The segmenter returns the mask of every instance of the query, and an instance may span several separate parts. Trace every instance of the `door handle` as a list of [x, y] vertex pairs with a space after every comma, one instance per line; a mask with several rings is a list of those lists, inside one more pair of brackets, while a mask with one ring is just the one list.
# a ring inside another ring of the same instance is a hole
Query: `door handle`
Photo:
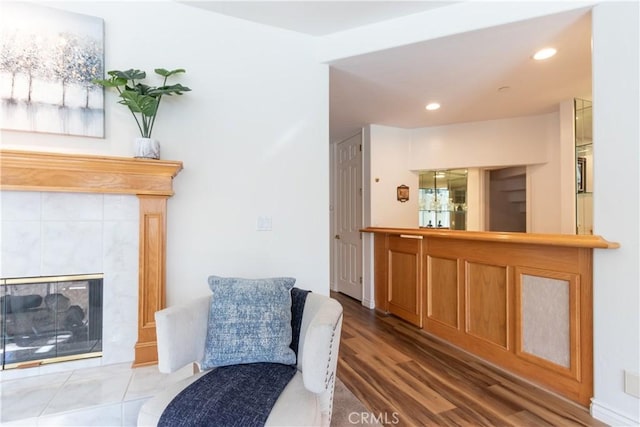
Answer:
[[334, 237], [335, 239], [340, 240], [341, 238], [339, 234], [336, 234]]

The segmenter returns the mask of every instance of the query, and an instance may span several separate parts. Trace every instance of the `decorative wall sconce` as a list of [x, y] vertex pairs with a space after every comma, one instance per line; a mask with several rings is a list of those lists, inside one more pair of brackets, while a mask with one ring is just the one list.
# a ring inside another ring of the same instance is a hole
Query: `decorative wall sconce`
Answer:
[[409, 200], [409, 187], [403, 184], [397, 187], [397, 200], [401, 202], [405, 202]]

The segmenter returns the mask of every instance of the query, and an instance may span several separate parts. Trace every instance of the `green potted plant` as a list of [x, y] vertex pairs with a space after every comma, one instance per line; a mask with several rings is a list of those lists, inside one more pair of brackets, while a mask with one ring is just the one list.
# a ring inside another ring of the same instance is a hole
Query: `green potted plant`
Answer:
[[158, 142], [151, 137], [160, 103], [164, 95], [180, 95], [192, 89], [180, 84], [167, 85], [167, 79], [175, 74], [184, 73], [184, 69], [167, 70], [159, 67], [153, 71], [164, 78], [161, 86], [149, 86], [141, 81], [146, 78], [146, 72], [135, 69], [131, 69], [123, 71], [117, 70], [108, 71], [109, 79], [94, 79], [93, 83], [109, 88], [114, 88], [118, 91], [120, 99], [119, 103], [126, 106], [132, 114], [140, 131], [141, 137], [136, 139], [135, 157], [159, 159], [160, 151]]

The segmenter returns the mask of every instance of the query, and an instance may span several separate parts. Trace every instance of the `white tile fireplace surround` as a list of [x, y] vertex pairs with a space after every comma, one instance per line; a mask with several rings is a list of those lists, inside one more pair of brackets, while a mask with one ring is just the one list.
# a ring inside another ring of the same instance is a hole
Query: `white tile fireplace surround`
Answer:
[[139, 199], [134, 195], [44, 192], [30, 191], [0, 191], [0, 277], [7, 278], [100, 273], [104, 273], [103, 320], [103, 358], [59, 363], [32, 368], [2, 371], [0, 380], [4, 380], [75, 369], [90, 366], [102, 366], [125, 362], [130, 364], [134, 359], [134, 347], [137, 336], [139, 240]]
[[73, 154], [9, 150], [0, 150], [0, 240], [0, 276], [49, 275], [92, 272], [104, 274], [103, 313], [103, 357], [45, 365], [36, 368], [14, 369], [1, 372], [0, 425], [134, 425], [139, 404], [176, 378], [158, 373], [154, 313], [165, 307], [166, 202], [173, 194], [172, 180], [183, 168], [182, 162]]
[[[157, 364], [157, 348], [154, 313], [165, 307], [166, 252], [166, 223], [167, 201], [173, 194], [173, 180], [183, 168], [182, 162], [174, 161], [45, 152], [6, 150], [0, 149], [0, 190], [5, 191], [56, 193], [78, 193], [96, 195], [102, 202], [103, 211], [93, 210], [88, 219], [80, 217], [75, 234], [89, 234], [98, 232], [84, 222], [98, 221], [96, 215], [102, 215], [103, 229], [108, 231], [111, 221], [130, 220], [115, 211], [121, 208], [117, 207], [105, 217], [105, 210], [111, 200], [122, 200], [98, 195], [126, 195], [138, 197], [138, 275], [137, 340], [134, 346], [133, 367]], [[41, 231], [40, 256], [46, 255], [51, 247], [69, 251], [69, 247], [60, 246], [61, 235], [59, 230], [49, 231], [43, 226]], [[95, 254], [96, 248], [102, 247], [105, 252], [109, 244], [120, 239], [135, 238], [133, 234], [121, 233], [116, 227], [111, 235], [104, 234], [96, 246], [85, 248], [89, 254]], [[88, 259], [99, 264], [96, 258], [87, 256], [83, 251], [73, 250], [52, 263], [51, 267], [58, 267], [63, 261], [75, 263], [80, 259]], [[111, 272], [107, 271], [109, 261], [105, 257], [102, 262], [106, 288], [113, 281], [108, 276], [131, 272], [128, 268]], [[41, 216], [46, 213], [45, 195], [41, 195]], [[49, 262], [44, 257], [40, 261], [41, 268], [50, 267]], [[118, 331], [113, 331], [118, 336], [122, 334]], [[137, 257], [127, 257], [131, 260]]]

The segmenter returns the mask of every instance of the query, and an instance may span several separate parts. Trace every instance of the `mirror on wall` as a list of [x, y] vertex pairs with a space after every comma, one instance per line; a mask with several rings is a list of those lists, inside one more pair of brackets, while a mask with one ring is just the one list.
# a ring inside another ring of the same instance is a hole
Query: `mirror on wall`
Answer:
[[593, 148], [592, 125], [592, 101], [581, 99], [574, 99], [575, 123], [575, 144], [576, 178], [576, 234], [593, 234]]
[[437, 228], [457, 230], [466, 230], [467, 200], [467, 169], [449, 169], [447, 170], [433, 170], [421, 172], [419, 176], [419, 226], [425, 228]]

